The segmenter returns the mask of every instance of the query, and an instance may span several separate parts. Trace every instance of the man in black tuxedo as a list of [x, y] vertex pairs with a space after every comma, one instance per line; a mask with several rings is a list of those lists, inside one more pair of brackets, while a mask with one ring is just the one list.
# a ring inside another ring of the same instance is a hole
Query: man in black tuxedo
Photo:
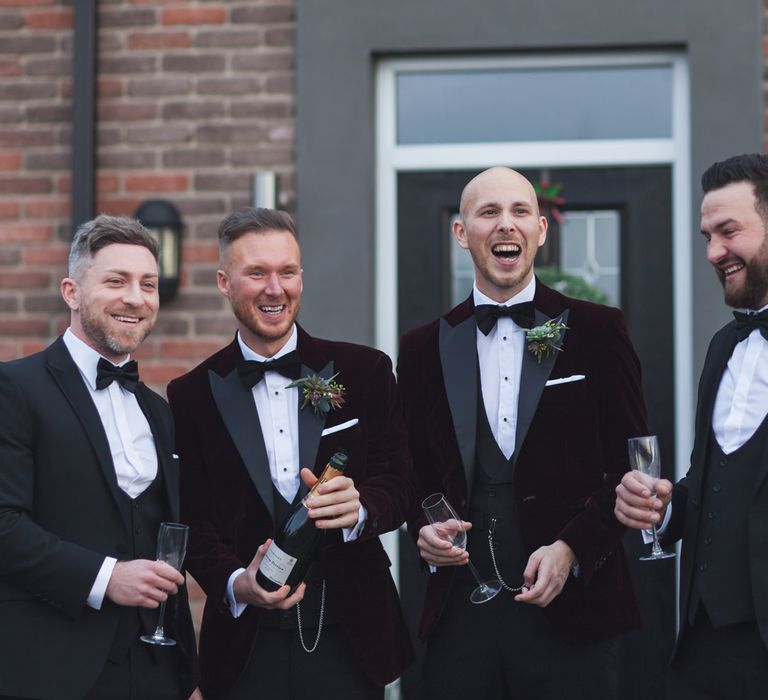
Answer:
[[[413, 657], [388, 559], [378, 536], [400, 526], [413, 502], [414, 483], [405, 430], [390, 360], [383, 353], [363, 346], [311, 337], [296, 322], [302, 294], [301, 255], [292, 218], [284, 212], [246, 207], [225, 218], [219, 229], [221, 257], [217, 278], [219, 290], [231, 303], [238, 329], [235, 340], [169, 386], [168, 395], [176, 424], [177, 446], [182, 465], [181, 488], [182, 514], [191, 527], [188, 568], [207, 594], [200, 639], [201, 686], [206, 698], [290, 700], [325, 698], [372, 700], [384, 698], [384, 685], [398, 677]], [[254, 578], [271, 538], [287, 513], [297, 506], [334, 452], [343, 446], [349, 456], [345, 473], [320, 486], [317, 495], [308, 501], [309, 514], [324, 533], [319, 554], [304, 583], [292, 594], [286, 584], [269, 593]], [[299, 387], [289, 385], [296, 379], [314, 375], [343, 384], [342, 402], [316, 410]]]
[[[472, 606], [469, 596], [476, 584], [467, 567], [467, 553], [438, 538], [417, 506], [408, 523], [423, 559], [436, 570], [430, 574], [420, 631], [428, 646], [424, 665], [426, 698], [444, 700], [472, 697], [494, 700], [513, 698], [605, 700], [616, 697], [618, 682], [618, 635], [638, 625], [638, 615], [622, 547], [624, 529], [613, 516], [614, 488], [628, 467], [626, 437], [647, 431], [638, 362], [620, 310], [565, 297], [540, 283], [534, 276], [534, 256], [546, 238], [547, 220], [540, 214], [534, 189], [522, 175], [506, 168], [491, 168], [472, 179], [464, 189], [453, 236], [472, 256], [476, 282], [471, 297], [436, 321], [404, 334], [397, 369], [420, 496], [442, 491], [468, 525], [468, 555], [485, 578], [502, 578], [505, 589], [489, 602]], [[526, 330], [551, 322], [552, 334], [539, 345]]]
[[616, 515], [624, 524], [641, 530], [658, 524], [667, 545], [682, 538], [680, 597], [680, 631], [670, 666], [667, 697], [671, 700], [758, 700], [768, 695], [768, 456], [768, 212], [768, 155], [753, 154], [733, 157], [713, 165], [702, 176], [701, 232], [707, 243], [707, 256], [724, 288], [725, 303], [734, 309], [734, 319], [715, 334], [709, 346], [699, 384], [694, 443], [688, 475], [673, 486], [667, 479], [654, 482], [634, 473], [627, 474], [617, 488]]
[[[178, 461], [173, 453], [172, 420], [166, 403], [139, 381], [136, 363], [128, 359], [154, 326], [159, 306], [156, 240], [137, 222], [129, 218], [100, 216], [78, 228], [70, 249], [68, 277], [61, 282], [61, 293], [70, 310], [70, 325], [63, 336], [37, 355], [0, 364], [0, 697], [64, 700], [87, 698], [97, 700], [176, 700], [187, 698], [194, 689], [194, 637], [182, 574], [166, 563], [154, 561], [159, 522], [179, 520]], [[176, 646], [154, 648], [140, 641], [139, 635], [153, 631], [160, 602], [168, 600], [165, 632], [179, 641]]]

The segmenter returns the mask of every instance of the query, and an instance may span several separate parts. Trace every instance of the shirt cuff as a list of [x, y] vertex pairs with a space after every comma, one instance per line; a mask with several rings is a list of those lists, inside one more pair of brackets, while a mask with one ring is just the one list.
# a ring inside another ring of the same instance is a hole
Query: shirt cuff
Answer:
[[241, 603], [236, 600], [234, 593], [234, 582], [237, 577], [247, 570], [244, 568], [238, 568], [230, 576], [227, 583], [226, 597], [225, 601], [230, 612], [233, 618], [238, 618], [247, 607], [247, 603]]
[[107, 587], [117, 561], [117, 559], [110, 557], [106, 557], [99, 571], [86, 600], [87, 605], [93, 609], [100, 610], [105, 596]]
[[[672, 510], [671, 501], [668, 505], [665, 516], [661, 524], [657, 527], [656, 531], [658, 537], [662, 537], [664, 534], [671, 518]], [[644, 544], [649, 544], [653, 542], [653, 529], [641, 530]]]
[[360, 535], [365, 525], [367, 517], [367, 511], [364, 506], [360, 503], [358, 514], [358, 523], [352, 528], [342, 528], [343, 542], [348, 542], [356, 540]]

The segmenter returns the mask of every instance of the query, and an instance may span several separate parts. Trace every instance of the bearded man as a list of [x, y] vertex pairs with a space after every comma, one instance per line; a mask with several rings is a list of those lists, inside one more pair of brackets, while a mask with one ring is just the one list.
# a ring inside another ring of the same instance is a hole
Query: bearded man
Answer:
[[668, 480], [650, 480], [636, 473], [627, 474], [617, 488], [616, 515], [627, 526], [643, 530], [657, 524], [666, 545], [682, 539], [680, 590], [680, 631], [670, 666], [667, 695], [670, 700], [755, 700], [765, 697], [768, 682], [768, 368], [768, 155], [746, 154], [713, 164], [702, 176], [701, 232], [706, 242], [707, 257], [723, 286], [725, 303], [734, 309], [734, 319], [716, 333], [710, 344], [700, 380], [691, 465], [686, 477], [673, 486]]

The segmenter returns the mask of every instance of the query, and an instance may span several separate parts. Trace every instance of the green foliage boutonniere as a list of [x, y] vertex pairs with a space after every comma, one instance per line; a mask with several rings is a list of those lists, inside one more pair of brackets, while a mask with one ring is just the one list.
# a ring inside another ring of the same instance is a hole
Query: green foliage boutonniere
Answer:
[[345, 387], [334, 381], [338, 373], [327, 379], [314, 374], [293, 381], [288, 387], [300, 387], [304, 401], [299, 408], [303, 409], [310, 403], [316, 415], [321, 416], [325, 415], [332, 409], [339, 409], [344, 403]]
[[562, 332], [569, 328], [561, 321], [550, 320], [542, 325], [534, 327], [526, 331], [527, 349], [536, 356], [538, 363], [541, 363], [543, 357], [547, 357], [553, 352], [558, 352], [562, 351]]

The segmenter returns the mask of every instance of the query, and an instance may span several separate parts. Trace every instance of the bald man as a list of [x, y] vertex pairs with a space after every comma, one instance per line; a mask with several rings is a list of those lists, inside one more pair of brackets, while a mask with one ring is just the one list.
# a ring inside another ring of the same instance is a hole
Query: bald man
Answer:
[[[437, 320], [402, 336], [398, 373], [421, 498], [442, 491], [464, 521], [468, 539], [467, 551], [454, 547], [429, 525], [420, 509], [413, 511], [408, 524], [430, 575], [419, 635], [428, 642], [424, 668], [425, 699], [459, 698], [560, 700], [617, 698], [619, 635], [637, 626], [639, 619], [621, 543], [625, 531], [613, 515], [614, 489], [628, 469], [626, 438], [648, 433], [638, 362], [620, 310], [568, 298], [541, 284], [534, 275], [534, 257], [547, 236], [547, 219], [541, 216], [533, 187], [521, 174], [506, 168], [492, 168], [479, 174], [465, 186], [453, 235], [474, 261], [475, 285], [468, 299]], [[484, 579], [496, 579], [500, 592], [488, 602], [474, 606], [469, 598], [477, 584], [467, 564], [470, 557]]]

